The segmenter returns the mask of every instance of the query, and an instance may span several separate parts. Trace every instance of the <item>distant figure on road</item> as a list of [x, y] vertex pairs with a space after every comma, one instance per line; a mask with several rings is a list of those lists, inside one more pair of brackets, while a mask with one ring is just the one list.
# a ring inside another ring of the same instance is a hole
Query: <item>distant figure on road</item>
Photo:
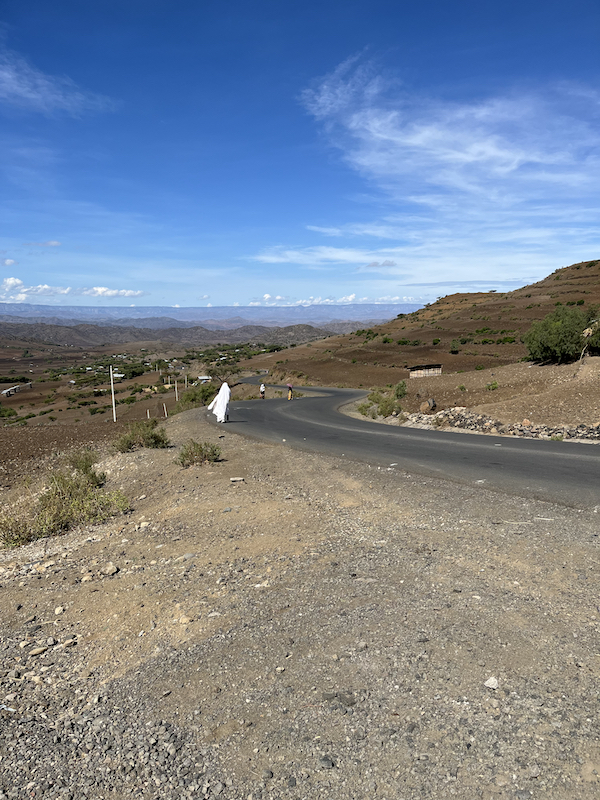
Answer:
[[208, 410], [213, 412], [217, 419], [217, 423], [223, 423], [228, 419], [229, 403], [231, 395], [231, 391], [226, 381], [221, 386], [218, 393], [208, 407]]
[[259, 391], [260, 391], [260, 395], [261, 399], [265, 400], [265, 396], [266, 388], [264, 383], [261, 383]]
[[293, 399], [293, 387], [291, 384], [287, 384], [288, 392], [288, 398], [287, 396], [288, 401]]

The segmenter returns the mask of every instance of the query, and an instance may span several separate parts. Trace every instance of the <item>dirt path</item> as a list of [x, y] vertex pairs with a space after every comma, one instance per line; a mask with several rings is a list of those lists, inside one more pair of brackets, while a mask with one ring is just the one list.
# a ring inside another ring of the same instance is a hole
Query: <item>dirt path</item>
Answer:
[[[101, 467], [109, 473], [109, 488], [122, 487], [134, 501], [134, 512], [108, 524], [0, 554], [0, 580], [4, 613], [0, 650], [0, 702], [14, 710], [0, 710], [0, 798], [168, 798], [386, 798], [596, 798], [600, 760], [598, 621], [599, 516], [414, 476], [245, 440], [226, 427], [208, 426], [202, 411], [191, 411], [167, 421], [174, 449], [105, 455]], [[225, 461], [183, 471], [172, 459], [189, 437], [221, 444]]]

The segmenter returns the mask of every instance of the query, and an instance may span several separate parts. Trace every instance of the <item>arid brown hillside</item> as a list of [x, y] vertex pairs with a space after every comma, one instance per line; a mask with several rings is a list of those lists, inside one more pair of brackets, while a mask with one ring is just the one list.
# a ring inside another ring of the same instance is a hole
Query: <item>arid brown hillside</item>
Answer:
[[[297, 383], [320, 383], [324, 385], [357, 386], [387, 385], [408, 377], [408, 367], [420, 364], [442, 364], [444, 372], [468, 371], [517, 362], [528, 353], [521, 339], [533, 321], [543, 318], [560, 304], [580, 307], [583, 311], [600, 302], [600, 260], [592, 260], [559, 269], [540, 282], [506, 293], [458, 293], [444, 297], [420, 310], [371, 329], [304, 345], [286, 353], [287, 359], [280, 353], [256, 357], [251, 364], [257, 368], [269, 368], [274, 376], [293, 379]], [[450, 353], [452, 341], [458, 344], [458, 353]]]

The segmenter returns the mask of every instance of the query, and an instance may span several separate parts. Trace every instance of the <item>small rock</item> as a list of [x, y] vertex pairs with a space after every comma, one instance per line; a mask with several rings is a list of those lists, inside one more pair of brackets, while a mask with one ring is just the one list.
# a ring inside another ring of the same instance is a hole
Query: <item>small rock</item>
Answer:
[[112, 562], [108, 562], [105, 566], [101, 568], [100, 572], [106, 576], [111, 576], [116, 574], [119, 572], [119, 568]]
[[262, 773], [262, 778], [266, 780], [269, 779], [273, 778], [273, 772], [269, 769], [264, 769]]
[[192, 620], [189, 616], [184, 615], [179, 618], [179, 623], [183, 625], [189, 624]]
[[326, 755], [327, 756], [323, 756], [320, 760], [321, 764], [324, 769], [332, 769], [335, 765], [333, 760], [330, 756]]
[[227, 513], [232, 511], [232, 509], [231, 507], [227, 507], [222, 510], [222, 513]]
[[367, 642], [363, 641], [362, 641], [357, 644], [357, 651], [361, 652], [366, 650], [368, 646]]
[[60, 615], [64, 613], [65, 609], [63, 606], [57, 606], [54, 610], [55, 615]]
[[33, 648], [29, 653], [30, 656], [35, 656], [40, 655], [47, 651], [49, 647], [45, 646], [41, 646], [39, 647]]
[[486, 682], [485, 680], [484, 686], [487, 686], [486, 687], [494, 690], [498, 689], [499, 683], [496, 677], [492, 676]]
[[240, 482], [244, 482], [244, 478], [242, 477], [231, 477], [230, 480], [233, 483]]

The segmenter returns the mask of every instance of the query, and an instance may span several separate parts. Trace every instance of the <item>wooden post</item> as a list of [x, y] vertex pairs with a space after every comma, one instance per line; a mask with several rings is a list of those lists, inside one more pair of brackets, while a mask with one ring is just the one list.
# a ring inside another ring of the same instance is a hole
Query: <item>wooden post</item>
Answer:
[[175, 378], [175, 397], [177, 403], [178, 401], [178, 390], [177, 381]]
[[112, 403], [113, 417], [113, 421], [115, 424], [117, 420], [116, 413], [116, 408], [114, 388], [113, 369], [112, 365], [110, 365], [110, 377], [111, 389]]
[[163, 403], [164, 415], [166, 419], [168, 416], [167, 408], [165, 403]]
[[148, 408], [147, 411], [147, 419], [150, 419], [150, 412]]

